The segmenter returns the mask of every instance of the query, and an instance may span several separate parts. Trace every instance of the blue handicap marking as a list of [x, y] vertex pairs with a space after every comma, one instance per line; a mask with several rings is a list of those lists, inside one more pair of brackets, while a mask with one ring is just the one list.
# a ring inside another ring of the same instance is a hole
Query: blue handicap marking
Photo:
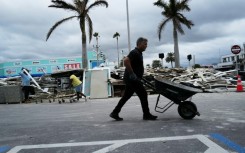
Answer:
[[233, 142], [227, 138], [217, 133], [212, 133], [214, 134], [210, 134], [211, 137], [223, 143], [230, 148], [233, 149], [239, 153], [245, 153], [245, 148], [244, 148], [237, 144]]
[[2, 153], [10, 149], [10, 147], [6, 146], [0, 146], [0, 153]]

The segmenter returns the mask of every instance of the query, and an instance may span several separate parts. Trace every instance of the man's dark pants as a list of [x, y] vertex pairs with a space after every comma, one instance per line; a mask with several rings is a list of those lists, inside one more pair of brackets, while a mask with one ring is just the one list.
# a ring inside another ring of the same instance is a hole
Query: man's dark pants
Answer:
[[23, 93], [24, 91], [24, 96], [25, 100], [29, 99], [29, 94], [33, 94], [31, 95], [35, 94], [34, 87], [30, 86], [23, 86], [22, 89]]
[[119, 113], [124, 105], [131, 97], [134, 93], [135, 92], [139, 98], [141, 103], [142, 108], [144, 115], [147, 115], [151, 113], [149, 113], [148, 100], [148, 96], [146, 91], [143, 85], [140, 81], [136, 80], [138, 81], [130, 81], [126, 82], [126, 85], [124, 94], [113, 111], [113, 113], [118, 114], [120, 114]]

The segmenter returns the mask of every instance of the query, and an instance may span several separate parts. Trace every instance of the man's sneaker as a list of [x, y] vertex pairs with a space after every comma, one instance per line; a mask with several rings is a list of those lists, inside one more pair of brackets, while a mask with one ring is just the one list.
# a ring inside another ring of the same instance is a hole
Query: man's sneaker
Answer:
[[110, 117], [116, 120], [117, 121], [122, 121], [124, 119], [118, 116], [120, 115], [113, 113], [112, 114], [111, 112]]
[[158, 117], [150, 114], [146, 115], [143, 115], [143, 120], [156, 120], [157, 118]]

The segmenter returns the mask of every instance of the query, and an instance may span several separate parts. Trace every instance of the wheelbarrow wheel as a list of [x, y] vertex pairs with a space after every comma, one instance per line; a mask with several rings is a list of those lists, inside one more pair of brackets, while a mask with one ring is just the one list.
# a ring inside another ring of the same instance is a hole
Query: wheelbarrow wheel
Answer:
[[193, 119], [197, 114], [197, 108], [195, 104], [193, 102], [189, 101], [185, 101], [181, 103], [180, 103], [178, 107], [178, 112], [181, 117], [185, 119]]

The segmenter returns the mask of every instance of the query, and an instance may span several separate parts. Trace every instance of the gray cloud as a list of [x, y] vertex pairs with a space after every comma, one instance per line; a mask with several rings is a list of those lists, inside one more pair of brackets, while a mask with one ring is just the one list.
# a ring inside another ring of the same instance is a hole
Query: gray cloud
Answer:
[[[75, 15], [71, 12], [47, 7], [51, 4], [50, 0], [35, 1], [31, 0], [10, 0], [1, 0], [0, 11], [0, 62], [33, 59], [48, 59], [58, 57], [80, 56], [82, 48], [81, 43], [81, 34], [78, 22], [76, 19], [70, 22], [65, 23], [55, 30], [47, 42], [45, 40], [48, 31], [54, 23], [68, 16]], [[242, 45], [245, 40], [245, 30], [244, 32], [245, 23], [244, 10], [245, 0], [192, 0], [190, 3], [191, 12], [183, 12], [186, 17], [194, 22], [195, 26], [190, 30], [185, 27], [185, 35], [179, 35], [179, 45], [181, 61], [181, 65], [189, 65], [185, 55], [191, 54], [195, 54], [196, 59], [196, 63], [205, 64], [211, 64], [219, 61], [219, 56], [225, 54], [230, 54], [230, 47], [235, 44]], [[153, 5], [154, 0], [149, 0], [145, 1], [139, 0], [129, 0], [130, 23], [131, 39], [131, 48], [134, 48], [136, 39], [140, 36], [148, 37], [149, 43], [148, 48], [144, 54], [145, 64], [151, 64], [152, 59], [158, 59], [158, 53], [164, 53], [173, 52], [172, 26], [170, 22], [162, 33], [162, 39], [159, 41], [157, 33], [157, 27], [163, 18], [160, 14], [162, 10]], [[94, 32], [98, 32], [100, 36], [99, 41], [100, 48], [106, 55], [110, 61], [117, 61], [116, 39], [112, 37], [115, 32], [120, 32], [119, 43], [119, 50], [124, 52], [125, 56], [128, 52], [128, 48], [126, 14], [126, 0], [108, 0], [109, 8], [102, 7], [98, 7], [90, 12], [94, 28]], [[94, 39], [88, 44], [88, 50], [94, 50], [93, 47], [96, 43]], [[73, 1], [67, 0], [68, 3]]]

